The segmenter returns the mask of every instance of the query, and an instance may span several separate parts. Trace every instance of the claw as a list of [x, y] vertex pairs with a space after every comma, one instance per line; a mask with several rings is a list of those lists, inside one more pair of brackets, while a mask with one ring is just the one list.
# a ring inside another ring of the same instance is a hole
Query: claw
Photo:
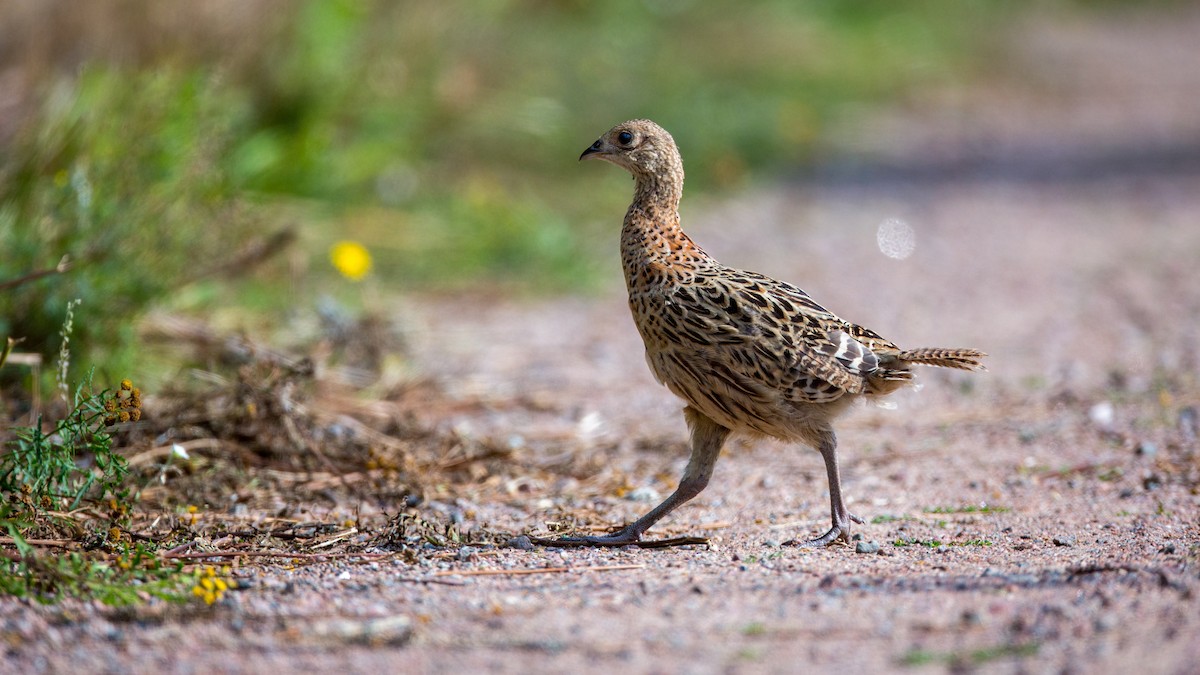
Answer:
[[849, 543], [849, 530], [839, 526], [835, 526], [820, 537], [809, 540], [800, 540], [794, 539], [784, 542], [784, 545], [801, 547], [818, 548], [827, 546], [839, 540]]
[[839, 526], [835, 526], [820, 537], [806, 541], [800, 544], [800, 546], [817, 548], [826, 546], [836, 541], [840, 540], [849, 543], [849, 528], [844, 529]]

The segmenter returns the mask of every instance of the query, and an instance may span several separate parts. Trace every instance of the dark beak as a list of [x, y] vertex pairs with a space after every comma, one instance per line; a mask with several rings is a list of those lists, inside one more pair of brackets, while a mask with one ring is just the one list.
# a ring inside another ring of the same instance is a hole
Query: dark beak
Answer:
[[581, 161], [585, 158], [591, 155], [601, 152], [601, 140], [598, 140], [588, 148], [580, 155], [579, 160]]

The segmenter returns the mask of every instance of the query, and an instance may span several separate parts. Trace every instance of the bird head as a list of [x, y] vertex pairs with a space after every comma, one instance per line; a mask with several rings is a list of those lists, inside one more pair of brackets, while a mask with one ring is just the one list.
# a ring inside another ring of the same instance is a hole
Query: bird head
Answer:
[[677, 171], [682, 173], [680, 156], [674, 140], [666, 130], [650, 120], [640, 119], [625, 122], [614, 127], [599, 138], [581, 154], [580, 160], [593, 158], [607, 161], [627, 170], [635, 176], [653, 176]]

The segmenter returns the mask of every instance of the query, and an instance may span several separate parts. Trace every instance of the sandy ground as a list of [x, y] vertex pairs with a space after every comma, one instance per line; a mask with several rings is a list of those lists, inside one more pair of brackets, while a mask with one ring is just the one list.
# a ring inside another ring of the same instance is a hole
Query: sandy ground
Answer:
[[[238, 572], [249, 587], [208, 609], [121, 612], [69, 605], [51, 609], [0, 600], [0, 632], [7, 651], [0, 672], [646, 672], [650, 673], [910, 671], [1184, 673], [1200, 670], [1200, 473], [1195, 416], [1200, 400], [1200, 176], [1183, 171], [1143, 174], [1117, 171], [1087, 178], [1024, 180], [1020, 175], [902, 184], [779, 184], [720, 203], [685, 196], [684, 223], [707, 250], [726, 262], [796, 282], [829, 308], [906, 346], [973, 346], [990, 353], [986, 375], [922, 371], [922, 388], [895, 395], [896, 409], [857, 408], [839, 425], [845, 487], [852, 511], [869, 521], [855, 530], [877, 553], [840, 545], [817, 551], [780, 545], [787, 539], [817, 535], [828, 526], [827, 486], [818, 454], [770, 441], [730, 444], [706, 493], [662, 523], [657, 534], [705, 534], [712, 545], [662, 550], [565, 550], [469, 547], [418, 561], [246, 567]], [[539, 533], [574, 513], [588, 526], [618, 525], [640, 514], [672, 489], [686, 459], [680, 403], [652, 381], [617, 284], [611, 293], [589, 299], [415, 298], [396, 310], [408, 316], [416, 361], [468, 406], [428, 423], [505, 444], [523, 463], [573, 467], [510, 481], [505, 498], [476, 501], [468, 494], [438, 505], [471, 530]], [[1195, 118], [1131, 108], [1112, 128], [1133, 129], [1147, 119], [1187, 140]], [[902, 220], [914, 234], [911, 254], [899, 260], [882, 254], [877, 234], [888, 219]], [[1188, 32], [1166, 21], [1131, 32], [1169, 59]], [[1108, 54], [1121, 31], [1104, 25], [1076, 27], [1071, 44]], [[1045, 130], [1079, 112], [1078, 102], [1056, 115], [1038, 107]], [[1097, 89], [1100, 103], [1123, 85], [1118, 70]], [[1170, 95], [1197, 82], [1171, 73]], [[596, 466], [606, 479], [593, 485], [578, 467]]]

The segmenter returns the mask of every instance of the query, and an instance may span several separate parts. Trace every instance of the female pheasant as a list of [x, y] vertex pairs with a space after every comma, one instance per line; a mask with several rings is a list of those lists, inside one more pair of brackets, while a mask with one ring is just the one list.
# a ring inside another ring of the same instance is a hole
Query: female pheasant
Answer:
[[803, 544], [816, 547], [849, 538], [850, 521], [862, 522], [847, 512], [841, 493], [833, 420], [860, 397], [881, 397], [912, 381], [911, 364], [982, 370], [982, 352], [972, 349], [927, 348], [903, 350], [874, 332], [831, 314], [797, 287], [759, 274], [727, 267], [705, 253], [681, 230], [678, 210], [684, 179], [681, 157], [671, 134], [650, 120], [632, 120], [612, 128], [581, 154], [580, 159], [602, 159], [629, 171], [635, 179], [634, 199], [625, 217], [621, 237], [622, 262], [634, 320], [645, 344], [647, 362], [658, 380], [687, 403], [684, 412], [691, 434], [691, 457], [677, 490], [650, 512], [612, 535], [555, 539], [556, 545], [620, 546], [638, 543], [646, 529], [706, 488], [724, 441], [733, 433], [747, 433], [806, 443], [821, 452], [828, 476], [832, 525], [826, 533]]

